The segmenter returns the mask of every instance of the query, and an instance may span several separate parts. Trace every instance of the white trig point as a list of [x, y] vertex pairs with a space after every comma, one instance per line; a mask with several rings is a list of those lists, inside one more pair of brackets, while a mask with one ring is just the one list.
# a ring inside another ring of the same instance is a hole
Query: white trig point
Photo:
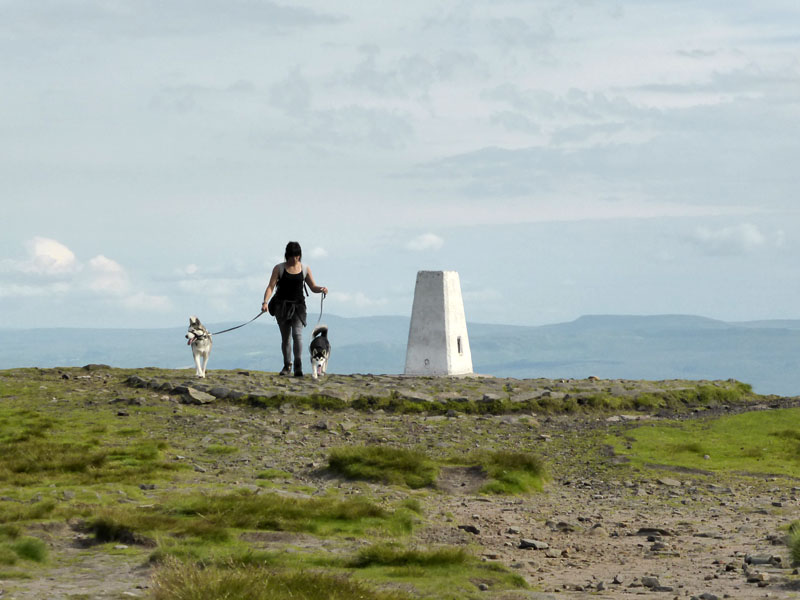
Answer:
[[473, 373], [473, 369], [459, 276], [456, 271], [419, 271], [417, 275], [407, 349], [405, 375], [464, 375]]

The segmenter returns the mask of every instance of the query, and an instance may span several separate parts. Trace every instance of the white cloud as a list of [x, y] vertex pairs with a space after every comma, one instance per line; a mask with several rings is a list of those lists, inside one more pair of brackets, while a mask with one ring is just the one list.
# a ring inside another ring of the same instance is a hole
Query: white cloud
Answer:
[[413, 251], [438, 250], [444, 245], [444, 240], [435, 234], [431, 233], [427, 233], [416, 237], [411, 240], [406, 244], [406, 248]]
[[129, 291], [131, 286], [129, 278], [122, 266], [117, 262], [102, 255], [98, 255], [89, 261], [90, 275], [90, 279], [88, 285], [91, 290], [103, 293], [107, 293], [115, 295], [122, 295]]
[[133, 292], [133, 285], [125, 269], [117, 262], [102, 255], [97, 255], [89, 261], [89, 268], [91, 275], [88, 285], [91, 290], [120, 298], [122, 305], [129, 310], [164, 311], [171, 309], [172, 305], [168, 297], [148, 294], [141, 291]]
[[35, 271], [45, 274], [58, 274], [75, 272], [79, 267], [74, 253], [64, 245], [55, 240], [39, 237], [35, 237], [29, 244], [29, 249], [32, 255], [32, 264]]
[[[672, 242], [658, 266], [676, 271], [675, 288], [694, 278], [680, 266], [687, 253], [762, 253], [780, 243], [778, 228], [786, 230], [786, 249], [771, 266], [759, 265], [784, 292], [779, 304], [787, 315], [796, 316], [791, 265], [800, 143], [796, 131], [798, 90], [797, 31], [800, 7], [785, 0], [756, 3], [682, 3], [680, 12], [663, 2], [607, 3], [582, 0], [408, 2], [387, 18], [382, 3], [287, 2], [242, 0], [79, 0], [3, 0], [1, 10], [13, 27], [0, 62], [5, 81], [0, 110], [16, 118], [0, 140], [4, 235], [0, 248], [0, 294], [10, 298], [0, 309], [0, 322], [40, 321], [42, 312], [22, 295], [42, 302], [58, 282], [64, 323], [78, 322], [100, 305], [115, 313], [126, 303], [148, 305], [147, 293], [164, 295], [201, 313], [211, 301], [231, 309], [207, 311], [230, 319], [260, 295], [287, 239], [306, 239], [309, 261], [322, 265], [313, 244], [352, 258], [346, 264], [324, 257], [324, 284], [388, 297], [391, 311], [408, 311], [387, 289], [427, 253], [438, 256], [455, 247], [473, 254], [468, 265], [485, 273], [492, 257], [461, 241], [477, 227], [536, 224], [537, 238], [576, 220], [586, 229], [556, 261], [562, 273], [579, 273], [586, 256], [597, 256], [587, 235], [620, 219], [686, 217], [662, 222]], [[624, 267], [652, 250], [624, 246], [615, 293], [625, 299]], [[596, 294], [583, 294], [568, 310], [595, 311]], [[367, 290], [358, 280], [373, 264], [385, 265]], [[134, 231], [149, 231], [148, 242], [117, 234], [121, 221]], [[756, 222], [757, 231], [722, 232], [722, 226]], [[117, 269], [88, 261], [99, 254], [119, 260]], [[269, 225], [282, 224], [284, 241], [269, 241]], [[644, 313], [654, 306], [638, 291]], [[514, 279], [513, 264], [497, 275]], [[374, 300], [351, 295], [349, 300], [367, 305]], [[222, 268], [245, 260], [241, 272]], [[610, 248], [625, 244], [624, 238], [607, 241]], [[439, 236], [410, 239], [431, 230]], [[21, 241], [43, 235], [24, 249]]]
[[[5, 281], [0, 281], [0, 298], [29, 298], [49, 296], [82, 295], [88, 291], [100, 298], [112, 298], [126, 308], [134, 310], [166, 310], [172, 305], [166, 296], [150, 295], [141, 291], [134, 293], [130, 276], [120, 263], [101, 254], [92, 258], [85, 264], [80, 262], [72, 250], [62, 243], [52, 239], [38, 236], [28, 241], [25, 245], [29, 257], [20, 260], [6, 259], [0, 262], [0, 273], [10, 274]], [[86, 302], [85, 296], [80, 302]]]
[[27, 258], [21, 260], [7, 259], [0, 261], [0, 272], [12, 272], [49, 277], [60, 277], [72, 275], [80, 270], [81, 266], [78, 262], [74, 253], [65, 245], [55, 240], [37, 236], [28, 241], [25, 245], [28, 253]]
[[321, 247], [315, 247], [310, 251], [309, 256], [314, 259], [323, 258], [328, 258], [328, 253], [326, 249]]
[[768, 239], [755, 224], [745, 223], [740, 225], [721, 228], [716, 230], [705, 227], [698, 227], [691, 236], [691, 240], [707, 253], [713, 255], [739, 255], [748, 253], [766, 244]]

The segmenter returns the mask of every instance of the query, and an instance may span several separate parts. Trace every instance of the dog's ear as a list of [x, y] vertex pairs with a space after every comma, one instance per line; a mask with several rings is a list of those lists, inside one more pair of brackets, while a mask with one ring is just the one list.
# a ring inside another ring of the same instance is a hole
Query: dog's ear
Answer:
[[189, 322], [190, 326], [199, 323], [199, 319], [195, 316], [190, 316], [189, 318]]

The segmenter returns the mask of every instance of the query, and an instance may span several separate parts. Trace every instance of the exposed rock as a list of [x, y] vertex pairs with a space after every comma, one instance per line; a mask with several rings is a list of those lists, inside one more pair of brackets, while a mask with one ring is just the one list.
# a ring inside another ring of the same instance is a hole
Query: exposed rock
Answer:
[[593, 536], [604, 537], [608, 537], [609, 535], [608, 531], [600, 524], [596, 524], [589, 530], [589, 534]]
[[185, 392], [182, 396], [181, 402], [185, 404], [192, 404], [201, 405], [210, 403], [215, 401], [217, 399], [212, 395], [191, 387], [187, 387]]
[[426, 403], [433, 402], [433, 397], [427, 394], [422, 393], [414, 390], [398, 390], [397, 395], [398, 399], [403, 400], [414, 402], [421, 402]]
[[519, 549], [525, 549], [544, 550], [550, 547], [548, 543], [532, 539], [527, 539], [523, 538], [520, 541]]
[[746, 569], [745, 572], [745, 576], [748, 583], [756, 583], [765, 582], [769, 581], [770, 577], [769, 573], [754, 570]]
[[126, 384], [132, 387], [142, 388], [146, 386], [147, 382], [146, 380], [136, 375], [130, 375], [125, 381]]
[[668, 530], [660, 528], [645, 527], [639, 529], [635, 535], [648, 536], [669, 536], [674, 535]]
[[644, 587], [651, 588], [660, 588], [661, 586], [658, 578], [650, 576], [643, 576], [641, 579], [641, 583]]
[[771, 555], [746, 555], [745, 560], [745, 564], [760, 565], [780, 565], [782, 561], [781, 556]]
[[559, 531], [565, 533], [570, 533], [574, 532], [580, 528], [572, 524], [568, 523], [564, 521], [555, 522], [551, 521], [546, 521], [545, 525], [554, 531]]
[[681, 481], [675, 479], [667, 478], [661, 478], [656, 481], [660, 484], [669, 487], [679, 487], [682, 485]]

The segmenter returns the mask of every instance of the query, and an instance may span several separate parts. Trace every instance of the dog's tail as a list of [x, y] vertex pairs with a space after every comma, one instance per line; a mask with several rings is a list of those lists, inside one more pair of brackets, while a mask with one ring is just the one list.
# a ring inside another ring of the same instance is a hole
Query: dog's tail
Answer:
[[325, 325], [319, 325], [314, 328], [312, 335], [312, 340], [319, 336], [323, 337], [327, 337], [328, 327]]

